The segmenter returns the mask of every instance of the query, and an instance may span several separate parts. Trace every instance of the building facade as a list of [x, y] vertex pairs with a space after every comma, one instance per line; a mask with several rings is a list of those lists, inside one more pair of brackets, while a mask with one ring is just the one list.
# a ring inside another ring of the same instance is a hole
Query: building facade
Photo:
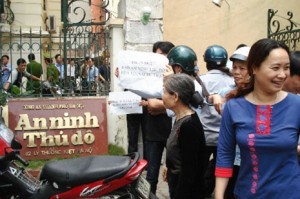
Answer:
[[[177, 0], [175, 4], [173, 0], [164, 0], [164, 15], [163, 19], [164, 25], [164, 39], [174, 42], [176, 45], [183, 44], [190, 46], [197, 52], [201, 74], [205, 73], [206, 69], [202, 58], [206, 48], [210, 45], [217, 44], [224, 46], [227, 50], [229, 54], [233, 53], [238, 44], [244, 43], [250, 46], [259, 39], [268, 37], [268, 14], [268, 10], [271, 9], [278, 12], [275, 18], [274, 16], [270, 25], [274, 32], [280, 23], [280, 29], [286, 29], [287, 26], [291, 26], [291, 21], [287, 20], [290, 18], [298, 27], [293, 27], [294, 30], [299, 28], [300, 21], [299, 6], [299, 1], [293, 0], [286, 2], [278, 0], [268, 0], [264, 1], [254, 0], [250, 1], [222, 0], [220, 6], [216, 6], [211, 0], [201, 1], [192, 0], [192, 1]], [[300, 49], [300, 37], [299, 32], [293, 36], [298, 44], [295, 49]], [[292, 12], [293, 16], [288, 15], [288, 12]], [[289, 48], [294, 48], [291, 44]], [[278, 22], [273, 23], [276, 19]]]

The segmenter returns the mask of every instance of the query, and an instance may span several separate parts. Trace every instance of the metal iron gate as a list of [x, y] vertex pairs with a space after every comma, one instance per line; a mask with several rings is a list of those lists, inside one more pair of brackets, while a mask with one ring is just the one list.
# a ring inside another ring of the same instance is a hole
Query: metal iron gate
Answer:
[[[34, 90], [39, 90], [39, 93], [33, 93], [32, 90], [32, 80], [23, 81], [19, 90], [10, 90], [14, 97], [21, 97], [28, 96], [32, 97], [55, 96], [70, 96], [95, 95], [99, 96], [103, 95], [107, 95], [110, 89], [110, 79], [108, 73], [106, 81], [96, 81], [92, 84], [87, 84], [83, 81], [80, 73], [81, 67], [86, 57], [94, 58], [96, 67], [100, 67], [107, 60], [106, 66], [109, 67], [109, 58], [110, 58], [107, 39], [109, 34], [105, 28], [105, 24], [110, 19], [110, 14], [106, 8], [110, 1], [72, 0], [67, 1], [61, 1], [61, 11], [62, 27], [52, 29], [53, 19], [49, 18], [50, 22], [46, 31], [41, 28], [38, 30], [32, 28], [28, 29], [20, 27], [18, 30], [14, 29], [2, 28], [0, 32], [1, 41], [0, 46], [1, 51], [0, 56], [7, 55], [10, 57], [10, 64], [13, 68], [17, 67], [16, 61], [20, 58], [24, 58], [28, 64], [27, 57], [29, 53], [35, 53], [36, 61], [43, 64], [43, 81], [40, 82], [39, 87], [34, 87]], [[50, 58], [54, 63], [54, 58], [56, 54], [61, 54], [64, 69], [63, 80], [53, 87], [51, 94], [45, 96], [43, 91], [47, 82], [47, 65], [44, 58]], [[69, 72], [67, 66], [71, 61], [75, 61], [76, 70], [76, 74], [74, 78], [68, 78]], [[6, 83], [0, 83], [1, 87]], [[96, 5], [92, 2], [98, 2]], [[109, 73], [110, 69], [106, 70]], [[54, 94], [53, 90], [57, 91]]]
[[300, 50], [300, 29], [297, 29], [297, 25], [299, 25], [299, 23], [295, 22], [293, 19], [293, 13], [289, 11], [288, 13], [287, 11], [287, 17], [284, 17], [278, 14], [278, 10], [274, 11], [276, 10], [269, 9], [268, 12], [268, 38], [275, 39], [273, 40], [283, 41], [289, 46], [290, 50]]

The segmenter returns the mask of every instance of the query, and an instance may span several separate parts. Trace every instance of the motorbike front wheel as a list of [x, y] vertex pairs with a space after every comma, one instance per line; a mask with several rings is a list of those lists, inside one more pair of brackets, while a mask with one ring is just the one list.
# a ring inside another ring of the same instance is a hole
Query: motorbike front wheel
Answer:
[[[102, 196], [99, 198], [96, 199], [144, 199], [134, 190], [135, 183], [131, 185], [129, 185], [127, 186], [117, 190], [104, 196]], [[158, 197], [152, 193], [150, 193], [150, 195], [148, 199], [158, 199]]]
[[140, 199], [140, 197], [136, 196], [135, 193], [131, 193], [131, 191], [129, 190], [131, 190], [130, 186], [126, 186], [128, 187], [124, 187], [113, 192], [99, 198], [96, 199]]

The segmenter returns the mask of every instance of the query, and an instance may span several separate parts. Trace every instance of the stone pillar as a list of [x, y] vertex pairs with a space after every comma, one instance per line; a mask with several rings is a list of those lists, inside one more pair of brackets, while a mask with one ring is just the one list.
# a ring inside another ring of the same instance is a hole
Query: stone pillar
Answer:
[[[163, 0], [120, 0], [118, 6], [118, 18], [113, 18], [106, 24], [109, 29], [110, 37], [109, 43], [111, 67], [111, 91], [123, 91], [118, 85], [118, 80], [114, 75], [114, 71], [117, 66], [118, 56], [118, 52], [121, 50], [131, 50], [151, 52], [152, 50], [153, 43], [163, 40], [163, 29], [162, 25], [163, 7]], [[109, 106], [108, 108], [108, 129], [109, 143], [113, 143], [123, 147], [123, 148], [127, 150], [128, 143], [127, 134], [127, 125], [126, 116], [116, 116], [109, 113]], [[151, 7], [151, 13], [149, 23], [145, 24], [141, 23], [141, 15], [144, 7]]]
[[[118, 63], [118, 52], [124, 49], [124, 39], [123, 28], [124, 20], [119, 18], [113, 18], [108, 21], [107, 26], [109, 30], [109, 43], [108, 43], [110, 51], [111, 74], [111, 91], [115, 92], [118, 91], [123, 91], [118, 85], [118, 78], [114, 74], [115, 69]], [[122, 147], [127, 151], [128, 140], [127, 139], [127, 128], [126, 115], [122, 116], [118, 116], [111, 114], [108, 105], [107, 108], [108, 130], [108, 139], [109, 143], [112, 143]]]
[[[162, 24], [163, 20], [163, 0], [123, 0], [125, 1], [120, 1], [119, 6], [119, 17], [123, 17], [125, 20], [124, 30], [125, 38], [125, 50], [135, 50], [139, 51], [152, 52], [152, 46], [155, 42], [163, 40], [163, 28]], [[143, 12], [144, 7], [149, 7], [151, 10], [150, 19], [147, 24], [143, 24], [141, 20]]]

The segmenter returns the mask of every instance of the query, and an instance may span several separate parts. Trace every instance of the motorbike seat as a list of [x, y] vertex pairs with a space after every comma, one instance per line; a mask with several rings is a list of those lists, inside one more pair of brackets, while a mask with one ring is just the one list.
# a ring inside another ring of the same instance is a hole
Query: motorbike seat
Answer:
[[125, 169], [129, 166], [131, 162], [131, 158], [127, 156], [93, 156], [89, 157], [84, 157], [72, 159], [67, 159], [63, 160], [53, 161], [46, 163], [41, 172], [40, 176], [40, 180], [46, 180], [50, 182], [55, 182], [59, 186], [68, 187], [72, 187], [92, 182], [101, 180], [111, 176]]

